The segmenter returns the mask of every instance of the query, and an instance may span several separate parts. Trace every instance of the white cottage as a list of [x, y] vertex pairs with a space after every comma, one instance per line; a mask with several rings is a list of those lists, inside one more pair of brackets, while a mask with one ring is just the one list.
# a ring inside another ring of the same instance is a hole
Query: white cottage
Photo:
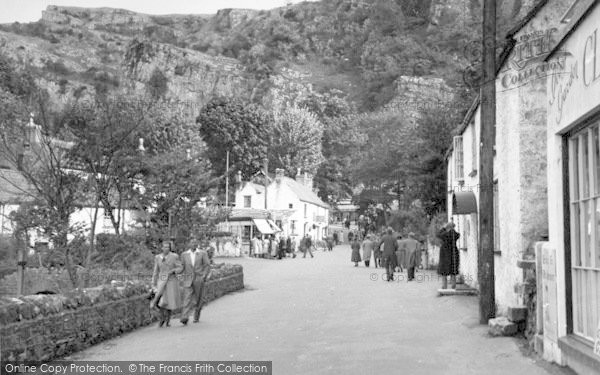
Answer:
[[[274, 179], [270, 179], [266, 191], [264, 186], [251, 182], [242, 182], [235, 193], [235, 204], [237, 215], [241, 215], [240, 211], [247, 210], [267, 210], [269, 218], [281, 231], [282, 235], [297, 239], [307, 234], [315, 240], [319, 240], [328, 235], [329, 213], [330, 209], [329, 205], [322, 201], [312, 189], [313, 179], [308, 173], [300, 174], [300, 170], [295, 179], [284, 176], [284, 171], [277, 168]], [[259, 227], [255, 224], [256, 228], [260, 231]]]

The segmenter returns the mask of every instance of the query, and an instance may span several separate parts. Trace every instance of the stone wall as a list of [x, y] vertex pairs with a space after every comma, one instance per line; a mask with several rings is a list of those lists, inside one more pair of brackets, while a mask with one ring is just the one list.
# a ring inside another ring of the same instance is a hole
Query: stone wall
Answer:
[[[7, 361], [38, 360], [45, 361], [60, 358], [105, 340], [154, 322], [156, 317], [149, 307], [149, 285], [139, 281], [133, 282], [118, 282], [93, 288], [79, 289], [60, 295], [34, 295], [17, 298], [0, 297], [0, 357]], [[211, 301], [225, 294], [244, 288], [242, 266], [236, 265], [228, 268], [227, 273], [222, 269], [216, 272], [206, 286], [206, 302]]]

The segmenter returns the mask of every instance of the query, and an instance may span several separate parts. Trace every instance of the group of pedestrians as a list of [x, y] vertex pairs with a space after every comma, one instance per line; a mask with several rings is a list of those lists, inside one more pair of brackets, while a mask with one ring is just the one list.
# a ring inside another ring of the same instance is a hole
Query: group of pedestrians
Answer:
[[155, 260], [152, 279], [153, 295], [150, 306], [159, 312], [159, 327], [170, 326], [170, 319], [173, 311], [181, 309], [180, 323], [187, 325], [190, 315], [193, 315], [193, 322], [198, 324], [204, 301], [204, 290], [205, 284], [210, 275], [210, 264], [209, 253], [210, 245], [208, 241], [192, 238], [187, 245], [187, 250], [180, 255], [173, 251], [171, 241], [161, 241], [161, 253], [155, 256]]
[[[354, 236], [351, 242], [351, 260], [357, 268], [360, 261], [364, 261], [365, 266], [369, 268], [372, 257], [376, 268], [381, 267], [386, 269], [387, 281], [393, 281], [395, 270], [403, 272], [403, 268], [407, 268], [407, 281], [415, 280], [415, 271], [420, 265], [422, 244], [415, 238], [415, 234], [410, 232], [405, 239], [400, 235], [394, 236], [392, 228], [388, 228], [383, 236], [379, 239], [375, 233], [369, 233], [361, 243], [358, 236]], [[456, 242], [460, 236], [455, 230], [454, 222], [449, 222], [437, 232], [437, 236], [441, 242], [438, 267], [438, 272], [442, 281], [442, 289], [447, 289], [449, 275], [452, 289], [456, 289], [456, 276], [459, 272], [459, 253]]]
[[[313, 256], [312, 250], [315, 245], [311, 237], [308, 233], [300, 239], [298, 246], [296, 246], [296, 241], [290, 236], [280, 236], [270, 235], [262, 237], [257, 234], [250, 242], [250, 248], [249, 255], [250, 257], [271, 259], [280, 259], [288, 257], [296, 258], [298, 252], [302, 253], [305, 258], [308, 252], [312, 258]], [[330, 249], [333, 247], [333, 242], [327, 244]]]
[[[379, 238], [375, 233], [368, 233], [362, 242], [359, 241], [359, 237], [355, 236], [351, 244], [352, 253], [351, 260], [357, 268], [359, 262], [364, 261], [365, 266], [369, 268], [372, 256], [375, 267], [385, 267], [388, 281], [393, 281], [393, 273], [397, 270], [402, 271], [405, 267], [408, 272], [408, 281], [414, 280], [415, 270], [420, 263], [420, 257], [421, 243], [415, 239], [415, 234], [411, 232], [405, 240], [401, 235], [395, 236], [391, 227]], [[361, 248], [362, 250], [362, 259], [361, 256]]]

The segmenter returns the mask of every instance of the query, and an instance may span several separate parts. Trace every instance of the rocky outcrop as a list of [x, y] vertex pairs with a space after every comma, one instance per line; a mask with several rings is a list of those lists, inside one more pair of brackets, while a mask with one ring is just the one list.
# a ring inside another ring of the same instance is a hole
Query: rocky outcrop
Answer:
[[454, 90], [446, 84], [444, 80], [440, 78], [401, 76], [397, 81], [396, 96], [384, 107], [384, 111], [395, 112], [399, 112], [416, 121], [424, 113], [444, 108], [448, 108], [451, 104], [454, 98]]
[[122, 65], [129, 78], [140, 83], [147, 82], [155, 69], [160, 69], [168, 79], [169, 96], [185, 102], [193, 102], [201, 106], [207, 102], [213, 95], [249, 97], [250, 93], [249, 83], [244, 74], [243, 68], [237, 60], [220, 56], [212, 56], [188, 49], [146, 41], [140, 41], [136, 39], [130, 43], [124, 57]]
[[86, 26], [91, 29], [95, 28], [99, 25], [110, 25], [114, 26], [121, 25], [126, 25], [131, 28], [141, 30], [145, 24], [147, 24], [152, 20], [151, 16], [122, 9], [102, 8], [86, 8], [57, 6], [49, 5], [46, 10], [42, 12], [42, 22], [49, 24], [81, 26]]

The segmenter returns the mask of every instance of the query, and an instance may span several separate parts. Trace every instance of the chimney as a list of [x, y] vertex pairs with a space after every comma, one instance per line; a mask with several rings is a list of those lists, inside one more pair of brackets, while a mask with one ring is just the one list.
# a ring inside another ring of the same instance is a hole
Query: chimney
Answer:
[[34, 124], [34, 116], [31, 112], [29, 123], [25, 127], [25, 134], [26, 132], [25, 141], [25, 148], [27, 148], [33, 144], [40, 144], [42, 140], [41, 131], [41, 126]]
[[284, 176], [284, 170], [279, 168], [277, 168], [275, 172], [275, 181], [279, 184], [280, 184]]
[[312, 190], [313, 186], [313, 178], [312, 174], [308, 173], [309, 172], [304, 172], [304, 185], [311, 190]]

